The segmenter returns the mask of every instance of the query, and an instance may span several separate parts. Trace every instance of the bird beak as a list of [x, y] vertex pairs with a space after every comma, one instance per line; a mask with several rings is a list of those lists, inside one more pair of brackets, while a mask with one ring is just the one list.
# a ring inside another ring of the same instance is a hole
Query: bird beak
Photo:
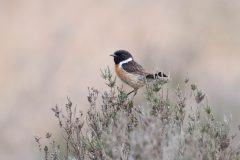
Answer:
[[116, 55], [112, 54], [109, 56], [116, 57]]

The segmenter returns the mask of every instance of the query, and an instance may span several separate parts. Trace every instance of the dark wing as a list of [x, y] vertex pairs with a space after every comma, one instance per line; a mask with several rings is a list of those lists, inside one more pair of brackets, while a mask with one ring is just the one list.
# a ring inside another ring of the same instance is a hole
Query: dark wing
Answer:
[[140, 65], [134, 61], [130, 61], [130, 62], [122, 64], [122, 68], [127, 72], [134, 74], [146, 75], [147, 74], [141, 65]]

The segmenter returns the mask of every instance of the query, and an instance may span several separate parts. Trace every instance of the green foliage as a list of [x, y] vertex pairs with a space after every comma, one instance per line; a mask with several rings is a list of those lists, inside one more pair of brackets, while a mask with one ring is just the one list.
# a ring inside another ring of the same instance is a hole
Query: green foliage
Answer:
[[[87, 98], [90, 106], [85, 116], [73, 106], [72, 101], [68, 98], [64, 113], [57, 105], [52, 109], [59, 123], [59, 127], [62, 128], [62, 133], [65, 144], [66, 152], [61, 152], [60, 147], [52, 138], [50, 133], [46, 134], [46, 139], [49, 139], [49, 144], [43, 147], [40, 142], [40, 138], [36, 137], [35, 139], [43, 156], [42, 159], [56, 160], [60, 159], [77, 160], [105, 160], [116, 159], [123, 160], [132, 159], [144, 160], [149, 159], [153, 160], [157, 159], [168, 160], [229, 160], [240, 159], [240, 148], [231, 144], [235, 136], [230, 136], [230, 120], [226, 118], [222, 121], [216, 120], [211, 107], [204, 101], [205, 95], [196, 85], [190, 84], [189, 79], [185, 80], [183, 89], [178, 86], [175, 92], [168, 89], [166, 85], [162, 82], [157, 80], [147, 83], [144, 95], [148, 106], [136, 106], [133, 101], [121, 87], [116, 86], [116, 77], [113, 76], [108, 67], [106, 70], [102, 71], [102, 75], [108, 88], [106, 91], [100, 93], [96, 88], [88, 88], [89, 94]], [[168, 92], [174, 93], [174, 95], [171, 99]], [[97, 101], [101, 98], [101, 102]]]

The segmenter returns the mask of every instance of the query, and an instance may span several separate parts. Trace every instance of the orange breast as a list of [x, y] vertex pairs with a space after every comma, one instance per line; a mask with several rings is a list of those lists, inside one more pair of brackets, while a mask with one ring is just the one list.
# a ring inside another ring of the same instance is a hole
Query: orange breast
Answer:
[[132, 74], [127, 72], [124, 70], [123, 69], [123, 68], [118, 65], [115, 65], [115, 70], [118, 76], [121, 80], [129, 85], [135, 89], [137, 89], [141, 87], [145, 84], [144, 79], [142, 76], [144, 75], [142, 75]]

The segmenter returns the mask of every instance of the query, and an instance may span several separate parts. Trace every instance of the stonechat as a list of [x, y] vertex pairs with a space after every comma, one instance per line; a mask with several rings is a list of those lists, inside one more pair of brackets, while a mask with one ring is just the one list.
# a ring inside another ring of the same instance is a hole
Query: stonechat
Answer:
[[129, 92], [128, 95], [134, 92], [134, 97], [137, 93], [137, 90], [146, 84], [146, 82], [151, 81], [155, 79], [166, 81], [168, 80], [169, 76], [165, 75], [164, 73], [160, 72], [153, 74], [146, 72], [141, 65], [134, 61], [133, 57], [128, 51], [124, 50], [119, 50], [115, 52], [113, 53], [115, 54], [109, 55], [114, 57], [115, 67], [115, 69], [116, 73], [121, 80], [133, 88], [133, 91]]

